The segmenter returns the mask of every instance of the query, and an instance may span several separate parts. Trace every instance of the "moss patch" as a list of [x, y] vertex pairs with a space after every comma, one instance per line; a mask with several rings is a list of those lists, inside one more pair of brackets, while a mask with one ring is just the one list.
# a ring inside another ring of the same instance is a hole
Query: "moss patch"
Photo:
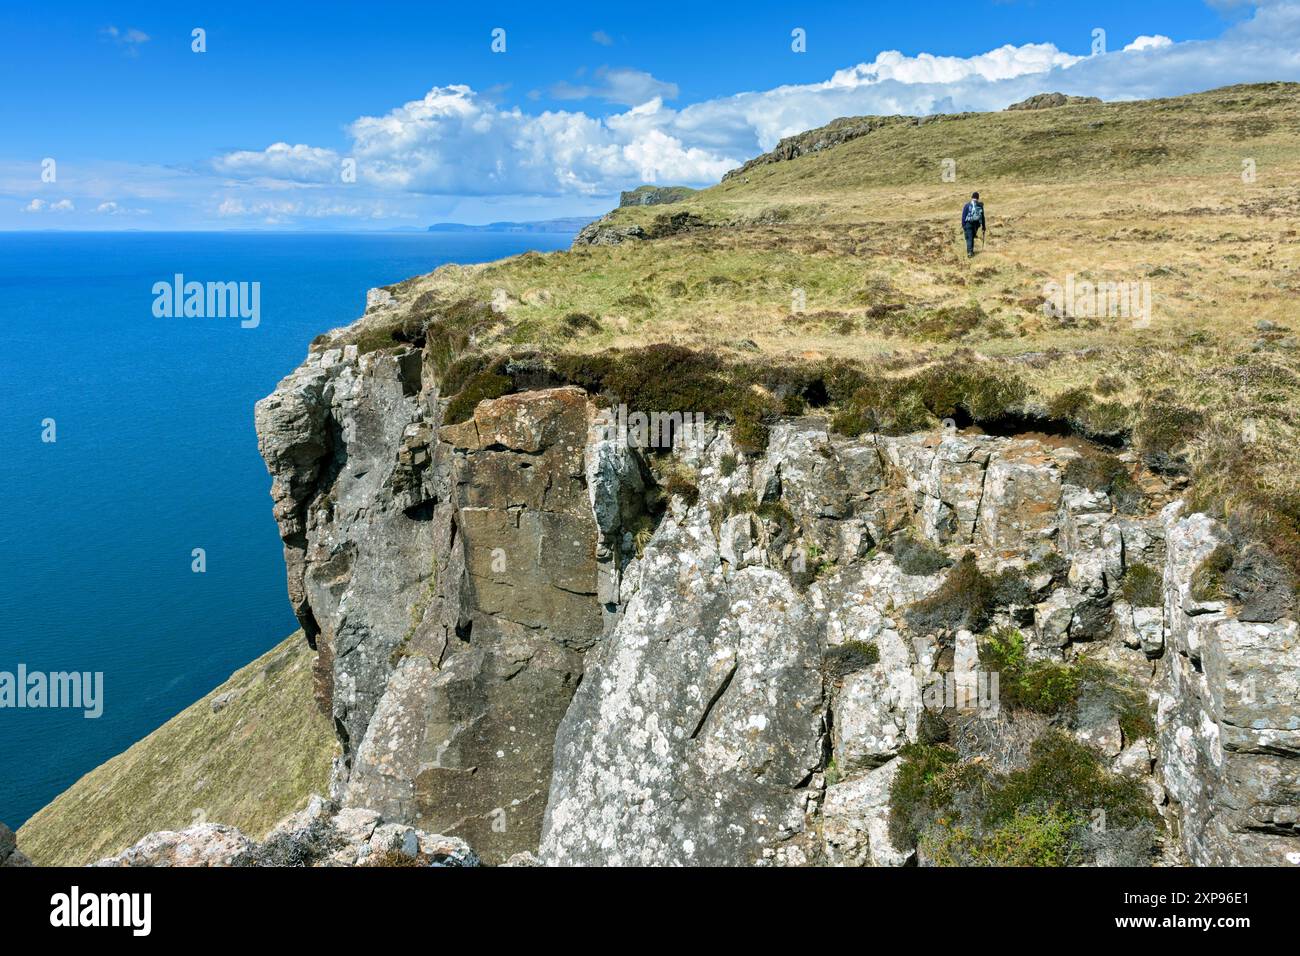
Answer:
[[837, 678], [879, 663], [879, 647], [874, 643], [854, 640], [829, 648], [824, 658], [828, 677]]

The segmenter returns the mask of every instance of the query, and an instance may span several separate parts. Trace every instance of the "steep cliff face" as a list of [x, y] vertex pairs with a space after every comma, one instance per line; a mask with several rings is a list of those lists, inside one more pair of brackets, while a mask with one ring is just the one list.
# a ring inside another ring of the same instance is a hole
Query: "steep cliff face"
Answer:
[[589, 405], [577, 389], [498, 401], [471, 422], [441, 430], [438, 388], [423, 375], [421, 349], [358, 355], [355, 348], [317, 353], [256, 407], [260, 446], [272, 473], [276, 515], [284, 541], [291, 602], [319, 654], [317, 699], [332, 715], [344, 748], [332, 784], [332, 794], [350, 804], [377, 809], [390, 818], [418, 820], [441, 832], [467, 836], [493, 862], [536, 845], [549, 777], [554, 731], [582, 672], [581, 655], [601, 634], [601, 609], [596, 599], [595, 522], [584, 479], [584, 449]]
[[[1165, 484], [1129, 460], [1123, 485], [1089, 480], [1094, 451], [1079, 441], [957, 433], [842, 438], [814, 417], [775, 425], [765, 453], [745, 456], [725, 428], [685, 429], [666, 453], [634, 449], [579, 388], [550, 388], [481, 402], [467, 422], [448, 426], [426, 350], [415, 346], [360, 355], [351, 349], [317, 352], [258, 407], [258, 426], [286, 548], [290, 598], [319, 655], [318, 699], [331, 710], [346, 752], [335, 768], [333, 795], [346, 807], [467, 841], [490, 864], [533, 850], [547, 863], [892, 865], [953, 861], [966, 852], [925, 820], [908, 822], [909, 769], [931, 752], [992, 774], [987, 789], [1020, 787], [1056, 745], [1090, 774], [1067, 815], [1108, 833], [1088, 848], [1090, 862], [1295, 863], [1296, 824], [1300, 657], [1294, 619], [1243, 621], [1239, 605], [1194, 599], [1192, 580], [1228, 533], [1202, 515], [1185, 515]], [[1070, 690], [1045, 707], [1032, 681], [1044, 672]]]

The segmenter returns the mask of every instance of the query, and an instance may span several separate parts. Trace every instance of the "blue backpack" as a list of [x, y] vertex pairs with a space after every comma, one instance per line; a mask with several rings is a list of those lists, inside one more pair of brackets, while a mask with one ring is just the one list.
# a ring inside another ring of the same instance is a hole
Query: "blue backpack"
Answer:
[[963, 218], [963, 224], [982, 223], [983, 219], [983, 209], [982, 204], [972, 200], [965, 208]]

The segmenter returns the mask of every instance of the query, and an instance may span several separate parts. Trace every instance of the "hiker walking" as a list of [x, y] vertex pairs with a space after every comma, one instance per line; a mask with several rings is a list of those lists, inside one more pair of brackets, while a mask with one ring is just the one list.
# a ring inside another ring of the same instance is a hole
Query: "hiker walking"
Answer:
[[962, 213], [962, 227], [965, 235], [968, 258], [974, 255], [974, 242], [976, 234], [980, 229], [984, 229], [986, 236], [987, 232], [984, 209], [978, 192], [974, 192], [971, 199], [964, 207]]

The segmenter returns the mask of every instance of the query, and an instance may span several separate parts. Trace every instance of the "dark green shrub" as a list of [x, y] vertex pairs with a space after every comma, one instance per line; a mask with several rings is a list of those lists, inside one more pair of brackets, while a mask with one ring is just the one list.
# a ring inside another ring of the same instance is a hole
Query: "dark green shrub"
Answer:
[[999, 704], [1014, 709], [1023, 709], [1048, 715], [1057, 714], [1076, 703], [1085, 680], [1095, 677], [1094, 668], [1085, 662], [1067, 664], [1050, 661], [1031, 661], [1027, 658], [1024, 637], [1018, 630], [1007, 628], [990, 632], [980, 647], [980, 660], [982, 669], [999, 674]]
[[931, 543], [905, 531], [896, 533], [890, 540], [890, 548], [896, 564], [906, 575], [930, 575], [951, 566], [953, 562], [942, 550]]
[[861, 641], [849, 641], [842, 644], [833, 646], [828, 649], [824, 659], [828, 676], [838, 678], [873, 665], [879, 662], [879, 650], [877, 644]]
[[1228, 592], [1225, 579], [1234, 562], [1234, 553], [1231, 547], [1225, 543], [1217, 546], [1197, 567], [1193, 572], [1190, 584], [1190, 590], [1192, 597], [1201, 602], [1219, 601], [1228, 598]]
[[994, 606], [996, 589], [994, 580], [981, 572], [972, 553], [967, 552], [949, 571], [943, 582], [935, 592], [912, 605], [904, 614], [912, 631], [923, 634], [964, 629], [980, 632], [987, 624]]
[[897, 846], [914, 846], [923, 830], [944, 812], [951, 809], [953, 798], [953, 771], [957, 761], [956, 751], [948, 745], [908, 744], [901, 749], [899, 757], [902, 761], [891, 788], [888, 827], [892, 842]]
[[1145, 788], [1140, 781], [1112, 774], [1103, 764], [1098, 753], [1065, 733], [1053, 730], [1046, 733], [1031, 745], [1029, 766], [1007, 775], [1000, 785], [988, 793], [982, 821], [985, 827], [996, 827], [1026, 810], [1061, 810], [1087, 818], [1099, 810], [1105, 812], [1106, 827], [1127, 828], [1151, 821], [1156, 816]]
[[472, 416], [479, 402], [497, 398], [509, 393], [513, 386], [511, 378], [489, 371], [477, 374], [470, 378], [456, 395], [449, 400], [444, 416], [444, 424], [456, 424], [469, 420]]
[[1163, 605], [1163, 582], [1161, 574], [1149, 566], [1141, 563], [1135, 563], [1128, 566], [1121, 583], [1121, 591], [1125, 601], [1134, 606], [1141, 607], [1158, 607]]

